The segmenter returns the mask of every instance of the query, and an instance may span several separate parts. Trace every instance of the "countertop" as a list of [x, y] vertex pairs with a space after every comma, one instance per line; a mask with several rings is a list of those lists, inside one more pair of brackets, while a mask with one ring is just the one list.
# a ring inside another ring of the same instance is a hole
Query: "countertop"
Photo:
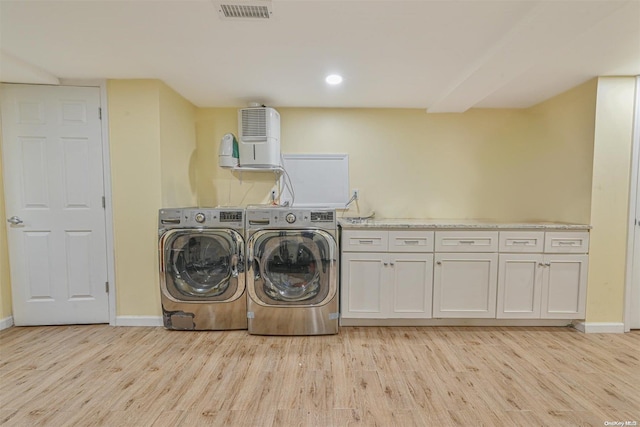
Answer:
[[500, 222], [488, 220], [469, 220], [447, 219], [406, 219], [396, 218], [364, 219], [364, 220], [345, 218], [338, 218], [338, 224], [344, 229], [365, 229], [369, 228], [392, 229], [445, 229], [449, 230], [454, 229], [489, 229], [500, 230], [515, 229], [519, 230], [526, 229], [549, 230], [590, 230], [592, 226], [585, 224], [577, 224], [557, 222]]

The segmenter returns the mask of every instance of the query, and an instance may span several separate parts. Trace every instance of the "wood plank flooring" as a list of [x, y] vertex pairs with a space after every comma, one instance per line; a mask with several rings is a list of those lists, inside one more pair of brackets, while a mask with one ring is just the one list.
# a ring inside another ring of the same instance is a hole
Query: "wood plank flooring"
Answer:
[[265, 337], [248, 335], [245, 331], [211, 332], [182, 332], [150, 327], [71, 326], [12, 328], [0, 332], [0, 426], [403, 426], [604, 426], [606, 422], [640, 422], [640, 331], [624, 334], [584, 334], [568, 328], [412, 327], [342, 327], [339, 335], [308, 337]]

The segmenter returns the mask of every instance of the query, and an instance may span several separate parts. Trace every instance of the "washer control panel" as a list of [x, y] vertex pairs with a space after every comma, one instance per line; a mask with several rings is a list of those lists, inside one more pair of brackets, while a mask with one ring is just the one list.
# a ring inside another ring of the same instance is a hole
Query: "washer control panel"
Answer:
[[240, 208], [217, 209], [215, 208], [178, 208], [176, 209], [163, 209], [159, 210], [159, 230], [175, 228], [187, 228], [191, 227], [204, 228], [211, 227], [241, 229], [244, 227], [244, 209]]

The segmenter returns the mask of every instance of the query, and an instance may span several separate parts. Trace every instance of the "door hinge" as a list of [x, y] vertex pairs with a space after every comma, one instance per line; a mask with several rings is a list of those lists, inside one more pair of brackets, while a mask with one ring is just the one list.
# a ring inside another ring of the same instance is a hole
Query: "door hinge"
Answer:
[[104, 195], [102, 198], [102, 205], [103, 209], [106, 208], [106, 199]]
[[99, 120], [102, 120], [102, 109], [100, 106], [98, 109]]
[[108, 293], [109, 293], [109, 282], [107, 282], [109, 281], [105, 282], [105, 292]]

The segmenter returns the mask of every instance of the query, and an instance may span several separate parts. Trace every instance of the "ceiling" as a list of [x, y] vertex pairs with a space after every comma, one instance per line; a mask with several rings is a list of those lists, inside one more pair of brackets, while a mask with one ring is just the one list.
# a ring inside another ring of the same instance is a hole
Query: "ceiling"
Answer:
[[[242, 107], [253, 101], [277, 107], [366, 107], [423, 108], [430, 112], [461, 112], [471, 108], [522, 108], [534, 105], [596, 76], [640, 75], [640, 0], [506, 0], [376, 1], [354, 0], [272, 0], [270, 19], [225, 19], [218, 12], [219, 2], [206, 0], [0, 1], [0, 80], [10, 82], [57, 84], [61, 79], [160, 79], [198, 107]], [[340, 73], [345, 79], [340, 86], [328, 86], [323, 79], [330, 73]]]

